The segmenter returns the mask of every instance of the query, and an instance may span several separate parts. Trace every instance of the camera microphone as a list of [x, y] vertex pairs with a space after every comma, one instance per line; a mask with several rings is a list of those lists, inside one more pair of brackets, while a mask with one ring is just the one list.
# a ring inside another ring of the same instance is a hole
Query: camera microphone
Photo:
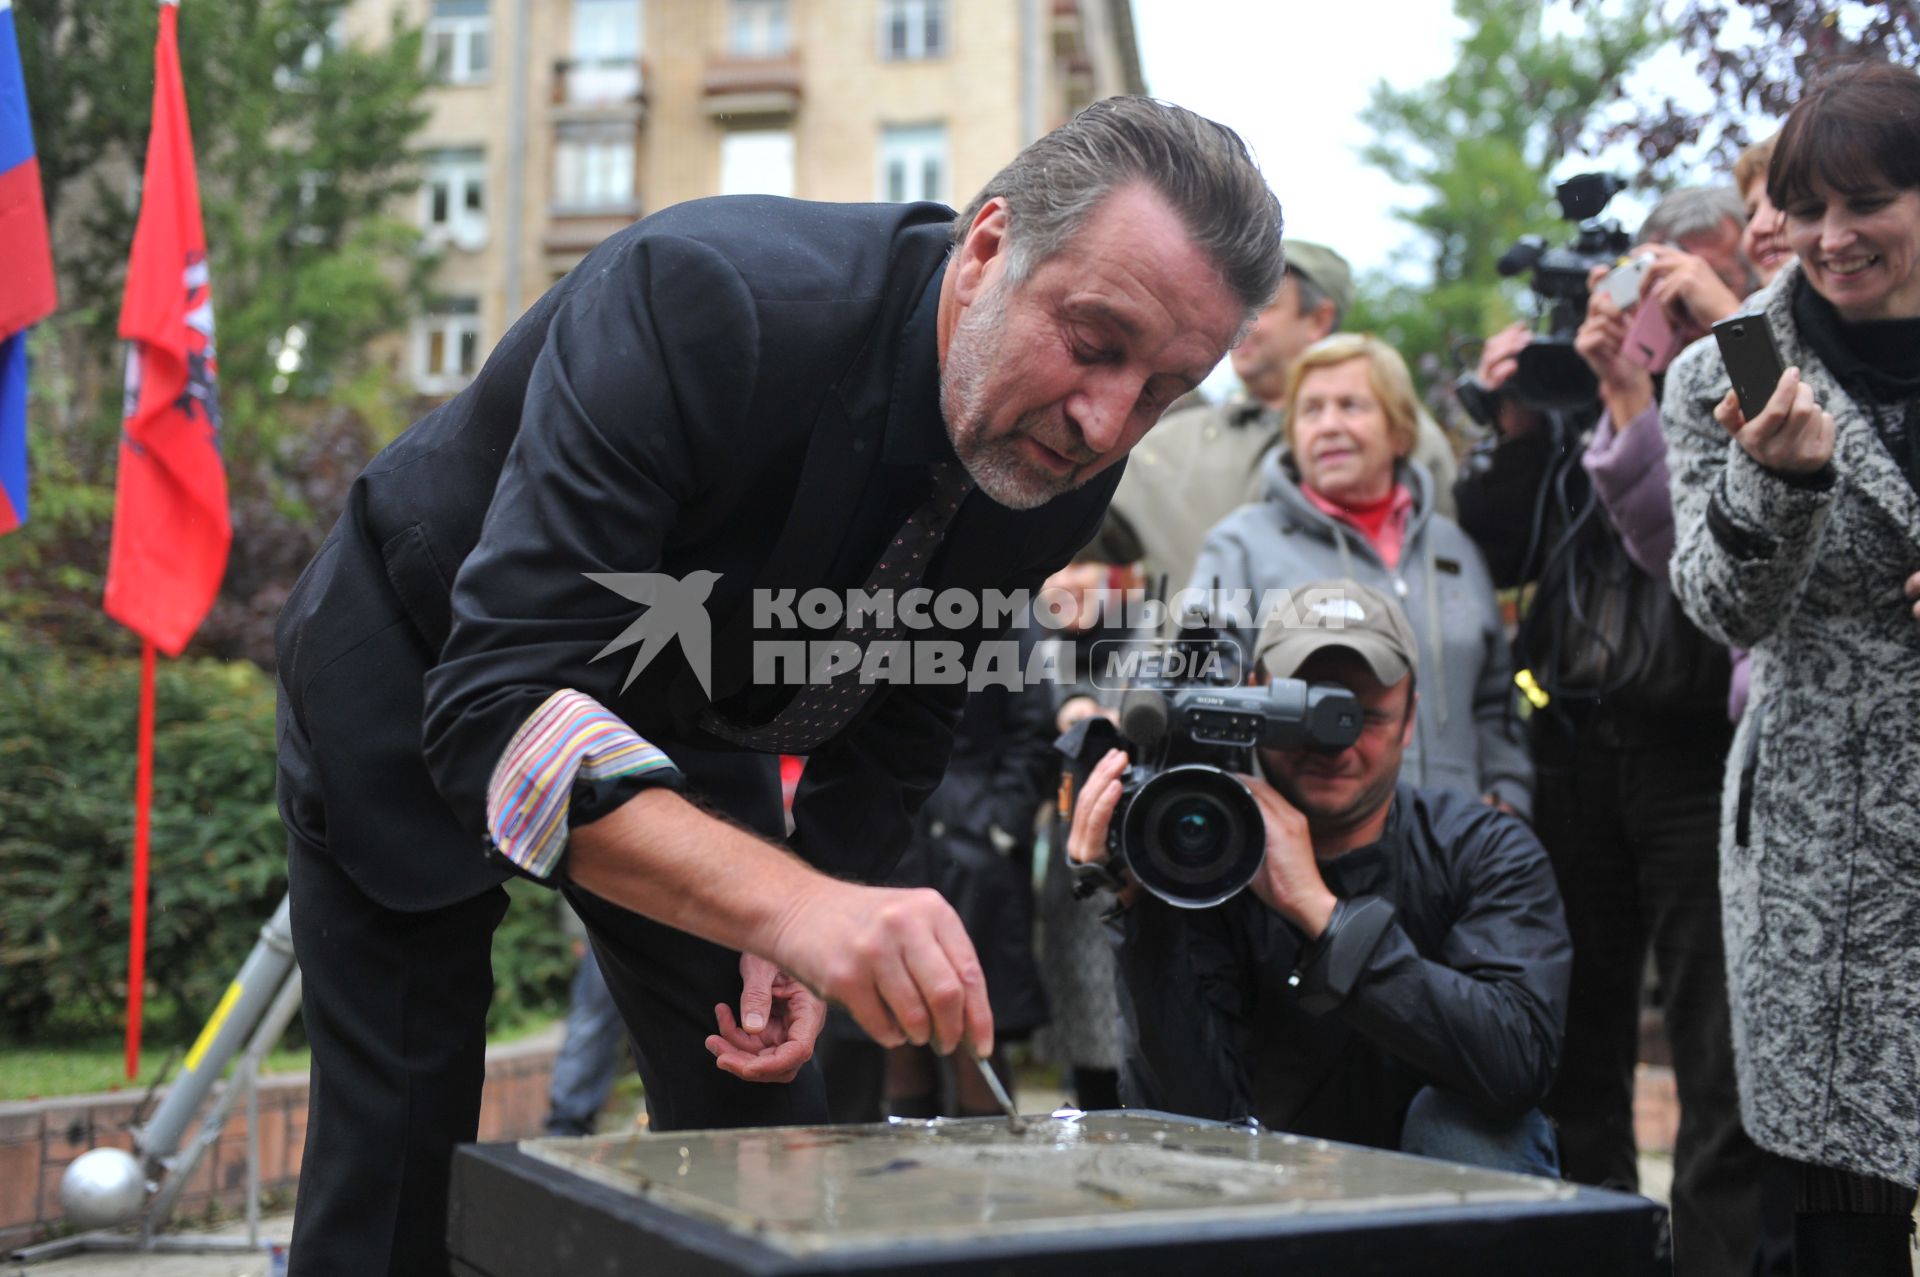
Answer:
[[1120, 704], [1120, 728], [1122, 735], [1143, 753], [1155, 749], [1166, 735], [1169, 726], [1170, 706], [1167, 698], [1161, 691], [1135, 688], [1124, 692]]

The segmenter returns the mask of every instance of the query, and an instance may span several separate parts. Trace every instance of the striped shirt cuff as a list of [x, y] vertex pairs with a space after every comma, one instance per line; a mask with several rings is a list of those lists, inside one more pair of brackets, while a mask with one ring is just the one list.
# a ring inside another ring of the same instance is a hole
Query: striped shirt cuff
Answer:
[[667, 783], [678, 782], [679, 771], [665, 753], [633, 732], [627, 724], [592, 698], [571, 688], [554, 692], [516, 732], [495, 767], [488, 787], [487, 818], [489, 834], [500, 855], [531, 876], [544, 879], [555, 871], [567, 843], [570, 809], [575, 783], [644, 776]]

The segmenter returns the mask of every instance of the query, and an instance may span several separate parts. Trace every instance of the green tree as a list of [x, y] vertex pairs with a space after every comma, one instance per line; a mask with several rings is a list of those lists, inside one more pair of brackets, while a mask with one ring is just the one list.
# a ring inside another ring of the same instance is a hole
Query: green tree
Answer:
[[1477, 340], [1516, 317], [1522, 284], [1499, 277], [1495, 263], [1523, 233], [1565, 241], [1572, 231], [1552, 203], [1550, 176], [1569, 153], [1576, 153], [1598, 106], [1617, 97], [1625, 74], [1666, 37], [1655, 0], [1627, 0], [1603, 14], [1596, 5], [1580, 10], [1585, 28], [1565, 35], [1550, 32], [1543, 0], [1456, 0], [1455, 13], [1467, 28], [1452, 69], [1437, 80], [1404, 92], [1380, 83], [1363, 118], [1377, 135], [1362, 156], [1399, 182], [1426, 191], [1424, 202], [1399, 214], [1416, 231], [1422, 278], [1413, 284], [1380, 278], [1366, 280], [1348, 327], [1369, 328], [1397, 346], [1429, 385], [1451, 380], [1455, 347]]
[[[1749, 135], [1748, 118], [1754, 115], [1782, 119], [1825, 65], [1848, 60], [1888, 60], [1910, 67], [1920, 63], [1920, 0], [1686, 0], [1677, 7], [1672, 25], [1679, 46], [1693, 56], [1701, 78], [1715, 96], [1712, 110], [1694, 113], [1671, 98], [1636, 103], [1632, 114], [1603, 134], [1602, 141], [1630, 140], [1649, 170], [1663, 175], [1686, 168], [1685, 156], [1697, 147], [1728, 170], [1740, 149], [1760, 138]], [[1591, 5], [1595, 0], [1572, 0], [1576, 6]]]
[[[425, 119], [420, 34], [397, 23], [379, 42], [348, 44], [337, 37], [335, 0], [189, 0], [180, 8], [179, 46], [194, 140], [217, 318], [223, 436], [236, 524], [235, 549], [222, 599], [203, 634], [208, 650], [265, 659], [263, 619], [337, 511], [341, 485], [314, 481], [344, 469], [404, 421], [408, 405], [399, 380], [369, 352], [374, 339], [399, 329], [422, 300], [432, 259], [420, 252], [420, 232], [393, 211], [420, 181], [411, 139]], [[150, 120], [157, 15], [155, 5], [91, 0], [17, 0], [15, 15], [55, 242], [62, 309], [35, 337], [33, 426], [34, 506], [28, 530], [0, 541], [0, 577], [27, 620], [68, 641], [118, 643], [98, 618], [119, 424], [122, 350], [115, 331]]]

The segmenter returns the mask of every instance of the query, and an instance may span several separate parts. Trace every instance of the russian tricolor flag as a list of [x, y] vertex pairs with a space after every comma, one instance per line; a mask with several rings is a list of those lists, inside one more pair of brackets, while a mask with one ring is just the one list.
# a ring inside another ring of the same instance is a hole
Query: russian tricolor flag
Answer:
[[15, 32], [12, 0], [0, 0], [0, 534], [24, 524], [27, 516], [26, 437], [27, 374], [25, 329], [52, 313], [56, 303], [54, 274], [42, 191]]

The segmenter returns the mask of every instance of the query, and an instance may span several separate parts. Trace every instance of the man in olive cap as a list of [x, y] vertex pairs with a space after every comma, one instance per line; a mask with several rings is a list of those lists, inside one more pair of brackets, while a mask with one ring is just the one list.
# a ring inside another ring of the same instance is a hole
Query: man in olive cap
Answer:
[[[1398, 783], [1401, 753], [1412, 736], [1418, 644], [1399, 605], [1368, 586], [1341, 579], [1303, 586], [1267, 620], [1255, 648], [1258, 677], [1338, 684], [1358, 697], [1364, 724], [1356, 742], [1336, 752], [1260, 749], [1257, 776], [1241, 776], [1265, 817], [1265, 858], [1249, 889], [1213, 908], [1189, 910], [1138, 892], [1121, 919], [1120, 963], [1129, 1041], [1123, 1096], [1133, 1105], [1231, 1121], [1252, 1117], [1279, 1130], [1542, 1175], [1557, 1175], [1555, 1139], [1537, 1106], [1549, 1088], [1561, 1049], [1571, 956], [1560, 898], [1543, 849], [1524, 823], [1467, 795]], [[1067, 847], [1074, 861], [1102, 862], [1127, 756], [1116, 749], [1095, 766], [1077, 797]]]

